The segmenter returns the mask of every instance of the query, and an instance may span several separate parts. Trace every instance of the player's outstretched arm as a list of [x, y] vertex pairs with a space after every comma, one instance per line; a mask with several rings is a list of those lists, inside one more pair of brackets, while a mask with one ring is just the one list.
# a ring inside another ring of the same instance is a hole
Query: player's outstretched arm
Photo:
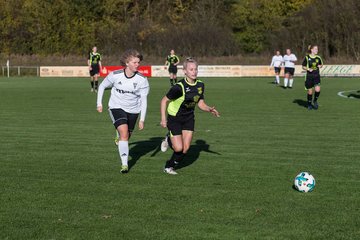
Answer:
[[198, 103], [198, 107], [202, 110], [206, 112], [210, 112], [212, 114], [217, 117], [220, 117], [220, 114], [213, 105], [213, 107], [208, 106], [202, 98]]

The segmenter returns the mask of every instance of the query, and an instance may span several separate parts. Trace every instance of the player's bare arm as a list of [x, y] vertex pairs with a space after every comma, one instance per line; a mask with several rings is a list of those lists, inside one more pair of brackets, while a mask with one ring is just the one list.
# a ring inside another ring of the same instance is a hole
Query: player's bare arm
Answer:
[[201, 99], [198, 103], [198, 107], [202, 110], [206, 112], [210, 112], [212, 114], [217, 117], [220, 117], [220, 114], [219, 113], [214, 106], [212, 107], [208, 106], [205, 102], [205, 101]]

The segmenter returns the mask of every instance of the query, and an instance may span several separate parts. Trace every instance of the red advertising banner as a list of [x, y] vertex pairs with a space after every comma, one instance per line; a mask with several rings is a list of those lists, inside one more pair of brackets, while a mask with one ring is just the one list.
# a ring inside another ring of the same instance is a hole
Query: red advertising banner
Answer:
[[[122, 69], [125, 67], [121, 66], [103, 66], [100, 72], [100, 76], [102, 77], [106, 77], [109, 73], [116, 70]], [[138, 70], [141, 74], [147, 77], [151, 77], [151, 72], [152, 74], [151, 67], [152, 66], [140, 66]]]

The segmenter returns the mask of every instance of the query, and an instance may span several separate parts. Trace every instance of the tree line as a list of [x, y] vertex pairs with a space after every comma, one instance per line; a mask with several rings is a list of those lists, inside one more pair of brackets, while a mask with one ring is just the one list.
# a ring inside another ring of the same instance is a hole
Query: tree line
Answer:
[[103, 54], [116, 56], [128, 48], [135, 48], [149, 55], [162, 56], [168, 53], [171, 48], [184, 55], [201, 56], [235, 56], [239, 54], [270, 54], [276, 49], [292, 48], [294, 52], [304, 53], [309, 44], [318, 44], [324, 58], [338, 57], [358, 61], [360, 57], [360, 1], [355, 0], [195, 0], [6, 0], [1, 0], [0, 5], [0, 54], [43, 55], [83, 55], [88, 53], [92, 46], [97, 45]]

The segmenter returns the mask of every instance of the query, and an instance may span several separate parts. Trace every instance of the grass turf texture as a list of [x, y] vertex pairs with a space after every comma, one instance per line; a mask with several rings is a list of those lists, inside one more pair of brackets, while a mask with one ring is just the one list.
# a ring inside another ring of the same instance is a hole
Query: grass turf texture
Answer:
[[[88, 79], [46, 78], [0, 78], [0, 147], [0, 180], [1, 184], [0, 207], [0, 239], [356, 239], [360, 236], [359, 145], [360, 135], [359, 114], [360, 100], [356, 98], [344, 98], [337, 96], [337, 92], [359, 88], [360, 80], [354, 78], [344, 79], [336, 78], [324, 79], [319, 104], [319, 111], [309, 111], [304, 107], [306, 95], [303, 86], [303, 79], [295, 79], [295, 89], [283, 89], [272, 84], [270, 78], [230, 78], [204, 79], [206, 86], [206, 100], [209, 105], [215, 105], [221, 113], [221, 118], [215, 118], [196, 109], [196, 131], [191, 149], [184, 167], [178, 170], [178, 176], [167, 175], [161, 171], [171, 152], [160, 153], [158, 147], [166, 131], [159, 126], [159, 101], [168, 89], [168, 79], [149, 79], [151, 87], [145, 130], [141, 131], [136, 130], [130, 142], [131, 168], [127, 175], [120, 175], [120, 163], [117, 150], [113, 142], [114, 130], [107, 112], [100, 114], [95, 111], [96, 94], [90, 93]], [[314, 192], [304, 194], [292, 189], [294, 177], [301, 171], [308, 171], [314, 175], [317, 182]], [[105, 107], [109, 94], [107, 90], [104, 101]]]

